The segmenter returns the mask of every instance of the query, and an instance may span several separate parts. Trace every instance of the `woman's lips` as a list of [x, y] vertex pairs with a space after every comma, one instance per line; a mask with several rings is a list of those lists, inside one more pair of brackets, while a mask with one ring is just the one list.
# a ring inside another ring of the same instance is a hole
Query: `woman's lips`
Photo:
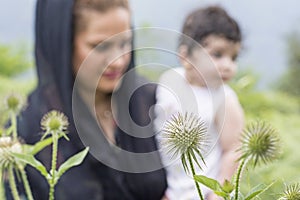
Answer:
[[102, 76], [106, 77], [104, 78], [112, 79], [116, 79], [120, 77], [121, 76], [121, 72], [119, 71], [111, 71], [109, 72], [104, 72]]

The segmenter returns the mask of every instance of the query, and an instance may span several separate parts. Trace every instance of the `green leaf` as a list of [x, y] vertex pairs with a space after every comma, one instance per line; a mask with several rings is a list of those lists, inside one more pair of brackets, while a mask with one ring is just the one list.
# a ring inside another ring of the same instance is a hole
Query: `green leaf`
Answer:
[[222, 188], [221, 184], [216, 180], [202, 175], [195, 175], [194, 178], [195, 181], [199, 182], [209, 188], [214, 191], [214, 193], [218, 195], [219, 196], [224, 197], [228, 197], [229, 195], [229, 194], [223, 191]]
[[234, 186], [231, 182], [226, 179], [222, 187], [222, 190], [227, 193], [229, 194], [230, 193], [234, 190]]
[[36, 169], [46, 178], [47, 178], [48, 174], [47, 170], [46, 169], [41, 162], [36, 159], [33, 155], [25, 154], [12, 153], [13, 156], [19, 160], [25, 163], [30, 165]]
[[60, 166], [57, 173], [58, 174], [54, 174], [58, 177], [61, 177], [67, 170], [75, 166], [80, 165], [86, 156], [88, 152], [89, 148], [87, 146], [87, 148], [71, 157]]
[[276, 181], [274, 181], [268, 185], [262, 184], [260, 184], [256, 186], [249, 192], [245, 198], [245, 200], [249, 200], [252, 199], [262, 193], [269, 189]]
[[50, 137], [44, 140], [42, 140], [38, 142], [33, 145], [27, 145], [25, 144], [21, 146], [23, 146], [23, 150], [24, 154], [27, 154], [34, 155], [41, 151], [44, 148], [52, 143], [52, 138]]
[[66, 133], [62, 132], [60, 132], [59, 135], [59, 137], [63, 136], [68, 142], [70, 140], [67, 135]]
[[229, 195], [229, 194], [226, 193], [222, 191], [214, 191], [215, 194], [219, 196], [224, 197], [225, 199], [230, 196]]
[[221, 186], [219, 182], [214, 179], [206, 177], [207, 176], [199, 175], [195, 175], [194, 178], [196, 181], [201, 183], [202, 184], [215, 191], [222, 191], [221, 188]]
[[[29, 154], [34, 155], [41, 151], [43, 149], [47, 146], [51, 144], [52, 144], [53, 139], [51, 138], [53, 137], [49, 137], [47, 138], [42, 140], [38, 142], [33, 145], [30, 145], [26, 144], [22, 145], [23, 147], [23, 151], [25, 154]], [[63, 132], [58, 135], [58, 138], [65, 137], [66, 137], [64, 133]]]

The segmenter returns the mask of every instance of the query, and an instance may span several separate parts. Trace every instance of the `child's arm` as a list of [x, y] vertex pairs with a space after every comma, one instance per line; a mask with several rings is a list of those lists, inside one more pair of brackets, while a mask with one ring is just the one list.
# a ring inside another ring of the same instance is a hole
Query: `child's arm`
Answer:
[[225, 102], [224, 109], [221, 109], [217, 115], [216, 123], [219, 130], [220, 136], [220, 142], [222, 149], [222, 155], [220, 164], [221, 166], [219, 175], [217, 179], [223, 183], [225, 179], [230, 180], [235, 172], [238, 164], [237, 161], [238, 157], [238, 153], [236, 151], [240, 142], [240, 135], [244, 126], [244, 114], [240, 104], [236, 96], [237, 95], [227, 94], [225, 97]]
[[[237, 98], [235, 95], [225, 95], [225, 104], [223, 108], [217, 113], [216, 122], [220, 134], [220, 142], [222, 149], [222, 155], [220, 163], [220, 171], [217, 179], [222, 185], [225, 180], [226, 179], [230, 181], [238, 166], [237, 160], [238, 158], [238, 154], [236, 151], [238, 147], [239, 143], [240, 135], [242, 131], [244, 124], [244, 116], [243, 111]], [[207, 196], [207, 200], [216, 200], [223, 199], [213, 193], [211, 193]]]

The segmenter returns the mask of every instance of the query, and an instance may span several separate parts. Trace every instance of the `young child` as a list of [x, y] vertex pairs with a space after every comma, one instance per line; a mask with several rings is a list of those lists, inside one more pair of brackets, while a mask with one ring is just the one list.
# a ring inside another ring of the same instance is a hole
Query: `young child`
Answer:
[[[223, 184], [225, 179], [230, 180], [236, 169], [238, 156], [236, 152], [239, 141], [239, 136], [243, 128], [244, 118], [242, 109], [235, 93], [226, 83], [232, 79], [236, 73], [237, 67], [236, 59], [239, 53], [241, 46], [241, 34], [240, 29], [236, 21], [222, 8], [218, 6], [210, 6], [192, 12], [186, 19], [183, 27], [178, 50], [181, 63], [183, 67], [168, 70], [161, 76], [157, 92], [157, 104], [155, 108], [156, 115], [155, 124], [158, 131], [157, 138], [159, 145], [163, 139], [160, 132], [166, 120], [169, 120], [172, 114], [188, 112], [192, 112], [200, 117], [207, 125], [210, 142], [205, 152], [205, 158], [206, 165], [202, 165], [203, 170], [198, 170], [195, 174], [201, 174], [216, 179]], [[165, 195], [167, 199], [174, 200], [189, 200], [199, 199], [194, 180], [185, 173], [180, 160], [172, 161], [168, 156], [163, 147], [160, 147], [164, 164], [167, 172], [168, 188]], [[204, 187], [200, 186], [205, 198], [210, 200], [220, 198]]]

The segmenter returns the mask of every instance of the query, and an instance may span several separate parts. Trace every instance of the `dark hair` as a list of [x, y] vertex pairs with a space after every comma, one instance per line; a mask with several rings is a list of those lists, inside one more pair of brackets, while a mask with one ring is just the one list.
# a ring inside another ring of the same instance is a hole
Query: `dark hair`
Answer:
[[73, 24], [74, 22], [74, 28], [75, 32], [83, 30], [86, 28], [86, 23], [85, 12], [87, 11], [91, 11], [91, 10], [99, 12], [105, 12], [113, 8], [121, 7], [126, 9], [129, 10], [129, 7], [128, 0], [75, 0], [75, 2], [73, 10], [74, 19]]
[[228, 14], [224, 9], [219, 6], [208, 6], [210, 7], [202, 8], [198, 9], [189, 14], [185, 20], [184, 24], [182, 28], [182, 33], [184, 34], [180, 39], [179, 46], [184, 45], [188, 46], [189, 52], [193, 49], [194, 45], [191, 45], [194, 43], [190, 38], [201, 44], [206, 36], [212, 34], [219, 35], [228, 39], [235, 42], [240, 42], [242, 38], [240, 29], [238, 23], [230, 16]]

